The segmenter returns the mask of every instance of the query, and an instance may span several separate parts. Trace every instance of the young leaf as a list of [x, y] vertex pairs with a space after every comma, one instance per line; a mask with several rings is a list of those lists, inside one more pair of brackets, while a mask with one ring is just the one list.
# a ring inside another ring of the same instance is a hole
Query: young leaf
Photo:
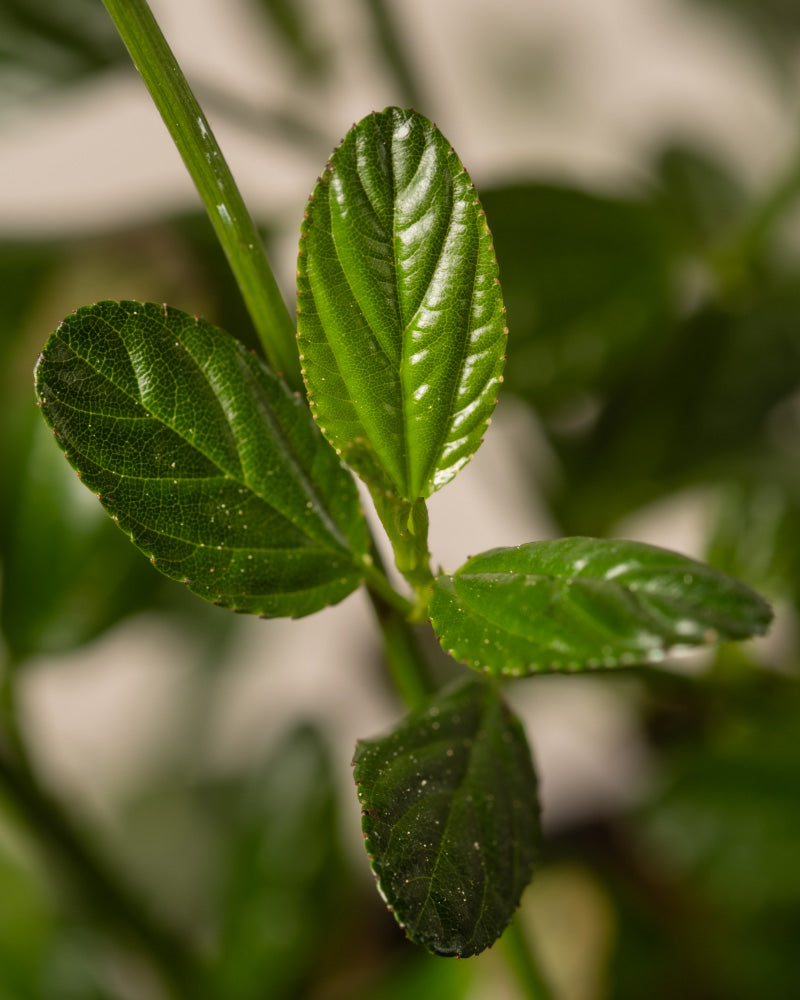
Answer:
[[347, 135], [313, 191], [302, 230], [298, 266], [298, 334], [303, 372], [315, 418], [326, 436], [349, 466], [374, 490], [384, 490], [409, 502], [427, 497], [449, 481], [477, 449], [495, 403], [497, 385], [501, 379], [506, 336], [503, 304], [491, 236], [471, 181], [446, 139], [427, 119], [414, 112], [391, 108], [362, 120]]
[[537, 782], [524, 732], [492, 685], [472, 679], [439, 695], [424, 713], [411, 716], [385, 737], [358, 743], [355, 756], [355, 778], [362, 807], [366, 846], [380, 891], [410, 939], [444, 956], [473, 956], [492, 944], [506, 927], [531, 876], [540, 838]]
[[670, 551], [637, 542], [578, 538], [567, 538], [492, 550], [471, 558], [453, 575], [440, 575], [435, 582], [429, 608], [433, 628], [445, 649], [474, 668], [497, 674], [515, 675], [564, 670], [581, 670], [659, 662], [670, 649], [745, 638], [764, 633], [773, 615], [768, 604], [748, 587], [710, 567]]
[[192, 591], [223, 606], [267, 616], [303, 616], [344, 598], [361, 582], [360, 562], [367, 548], [367, 535], [353, 482], [315, 428], [304, 404], [251, 353], [219, 329], [177, 310], [152, 304], [104, 302], [80, 310], [65, 320], [48, 341], [36, 369], [37, 396], [47, 422], [85, 485], [96, 493], [109, 514], [162, 573], [185, 582]]

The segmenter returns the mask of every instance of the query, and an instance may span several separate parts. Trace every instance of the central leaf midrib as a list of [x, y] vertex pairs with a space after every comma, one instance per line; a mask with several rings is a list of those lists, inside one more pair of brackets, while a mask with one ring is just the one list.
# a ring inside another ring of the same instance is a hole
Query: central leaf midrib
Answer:
[[[453, 221], [455, 206], [455, 197], [451, 194], [448, 217], [438, 249], [436, 262], [431, 269], [430, 277], [422, 290], [410, 318], [406, 318], [404, 307], [404, 298], [401, 294], [400, 269], [396, 252], [397, 240], [397, 187], [395, 181], [395, 171], [392, 170], [391, 180], [392, 186], [392, 243], [396, 292], [400, 317], [400, 354], [399, 381], [404, 433], [406, 485], [406, 492], [410, 494], [413, 481], [411, 463], [411, 432], [407, 402], [405, 375], [405, 368], [408, 355], [407, 342], [409, 334], [413, 333], [415, 320], [426, 300], [429, 291], [438, 273]], [[436, 450], [428, 466], [435, 465], [441, 446], [442, 440], [446, 437], [449, 426], [449, 410], [444, 423]], [[420, 477], [419, 488], [412, 492], [422, 495], [429, 476], [426, 468]], [[420, 156], [413, 178], [407, 187], [411, 184], [416, 176], [423, 157]], [[459, 375], [462, 369], [466, 350], [466, 342], [463, 349]], [[417, 495], [405, 497], [412, 502], [417, 499]]]
[[[472, 331], [472, 315], [478, 271], [476, 258], [476, 265], [472, 273], [472, 286], [468, 316], [468, 325], [467, 334], [462, 340], [462, 348], [457, 377], [454, 381], [450, 397], [448, 409], [448, 418], [452, 416], [454, 409], [454, 401], [460, 389], [469, 346], [469, 342]], [[439, 452], [452, 427], [452, 422], [449, 418], [448, 422], [444, 425], [439, 447]]]
[[[452, 824], [454, 810], [450, 807], [448, 811], [446, 822], [440, 838], [435, 860], [428, 881], [428, 888], [425, 899], [419, 911], [419, 922], [429, 904], [435, 909], [441, 925], [442, 923], [438, 908], [431, 897], [431, 892], [437, 872], [444, 854], [443, 845]], [[465, 783], [471, 768], [473, 756], [476, 751], [477, 740], [476, 735], [480, 730], [483, 719], [489, 708], [484, 704], [480, 710], [477, 722], [470, 737], [470, 746], [466, 754], [467, 758], [458, 786], [459, 793]], [[483, 915], [486, 896], [486, 886], [488, 879], [484, 876], [483, 883], [483, 896], [479, 915], [473, 925], [472, 935], [469, 940], [473, 940], [479, 922]], [[455, 798], [456, 793], [450, 796], [451, 800]]]

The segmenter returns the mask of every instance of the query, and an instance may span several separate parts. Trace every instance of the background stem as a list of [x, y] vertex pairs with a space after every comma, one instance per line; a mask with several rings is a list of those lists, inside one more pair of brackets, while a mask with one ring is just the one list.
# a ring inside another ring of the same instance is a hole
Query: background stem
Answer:
[[102, 0], [142, 77], [198, 190], [217, 236], [229, 262], [270, 364], [295, 388], [301, 387], [300, 369], [293, 322], [266, 257], [262, 242], [210, 127], [145, 0]]
[[529, 941], [520, 924], [519, 916], [517, 914], [506, 930], [500, 940], [509, 965], [515, 975], [525, 997], [529, 1000], [555, 1000], [555, 995], [550, 988], [540, 969], [537, 957], [534, 953]]
[[103, 860], [91, 851], [84, 836], [79, 833], [59, 803], [41, 788], [34, 775], [24, 764], [17, 762], [0, 741], [0, 789], [19, 817], [65, 873], [75, 888], [101, 917], [104, 924], [116, 930], [142, 954], [159, 975], [170, 996], [180, 1000], [203, 997], [198, 961], [172, 929], [164, 925]]

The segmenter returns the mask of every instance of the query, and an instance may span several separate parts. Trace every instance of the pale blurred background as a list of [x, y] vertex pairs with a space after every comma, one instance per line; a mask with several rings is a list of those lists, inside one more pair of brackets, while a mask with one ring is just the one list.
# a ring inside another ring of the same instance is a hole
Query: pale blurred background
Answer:
[[[392, 70], [368, 4], [359, 0], [301, 0], [283, 5], [230, 0], [153, 0], [152, 8], [206, 112], [249, 206], [268, 231], [270, 259], [289, 302], [293, 298], [297, 234], [306, 199], [330, 152], [351, 124], [372, 110], [415, 100], [450, 139], [480, 191], [537, 180], [611, 198], [643, 197], [658, 186], [654, 163], [665, 146], [681, 144], [723, 164], [748, 199], [769, 191], [791, 165], [797, 143], [799, 44], [779, 29], [757, 38], [758, 18], [734, 17], [727, 4], [695, 0], [399, 0], [385, 4], [413, 71], [413, 95]], [[85, 644], [50, 654], [32, 642], [18, 688], [19, 709], [36, 764], [62, 798], [84, 810], [134, 865], [159, 852], [125, 847], [125, 805], [166, 769], [187, 779], [224, 780], [267, 752], [299, 718], [314, 721], [330, 742], [334, 780], [341, 793], [342, 840], [365, 884], [369, 883], [350, 768], [355, 740], [387, 728], [402, 712], [376, 670], [380, 641], [366, 601], [356, 595], [310, 620], [267, 622], [240, 618], [206, 629], [152, 608], [118, 621]], [[72, 246], [48, 274], [19, 334], [32, 350], [13, 359], [20, 386], [50, 330], [73, 308], [105, 297], [163, 300], [197, 314], [214, 307], [191, 272], [184, 243], [164, 228], [165, 219], [199, 210], [199, 200], [140, 79], [115, 55], [103, 72], [71, 74], [69, 61], [45, 40], [27, 63], [5, 58], [0, 97], [0, 242]], [[644, 801], [662, 769], [646, 736], [638, 678], [547, 678], [514, 687], [512, 701], [525, 721], [541, 773], [545, 829], [554, 836]], [[482, 549], [551, 536], [562, 530], [547, 493], [564, 473], [548, 424], [518, 394], [502, 399], [485, 444], [469, 467], [430, 504], [433, 559], [449, 570]], [[573, 863], [545, 874], [526, 905], [563, 996], [580, 1000], [616, 995], [604, 972], [616, 926], [596, 877]], [[707, 558], [721, 501], [712, 484], [686, 480], [628, 512], [606, 529]], [[775, 595], [788, 606], [759, 652], [771, 670], [794, 670], [794, 627], [789, 595]], [[493, 952], [469, 986], [469, 997], [515, 996]], [[97, 26], [96, 2], [74, 3], [75, 17], [90, 16], [95, 45], [113, 50], [114, 32]], [[95, 500], [75, 484], [73, 523], [96, 517]], [[287, 8], [304, 30], [294, 51], [274, 18]], [[27, 860], [30, 849], [0, 823], [0, 844]], [[703, 297], [705, 277], [688, 268], [683, 297]], [[563, 418], [581, 422], [597, 400], [581, 397]], [[0, 23], [23, 24], [17, 4], [0, 0]], [[117, 995], [147, 998], [150, 985], [122, 984]], [[676, 665], [677, 677], [707, 668], [705, 660]], [[13, 49], [17, 35], [2, 31], [1, 49]], [[56, 17], [70, 19], [73, 4], [63, 0]], [[197, 614], [216, 619], [225, 613], [201, 606]], [[563, 961], [574, 947], [586, 957]]]

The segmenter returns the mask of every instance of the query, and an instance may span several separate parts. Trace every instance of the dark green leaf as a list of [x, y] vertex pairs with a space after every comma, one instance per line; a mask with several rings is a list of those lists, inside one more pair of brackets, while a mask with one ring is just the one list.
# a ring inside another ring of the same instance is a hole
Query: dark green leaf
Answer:
[[506, 375], [507, 386], [530, 400], [542, 417], [561, 416], [566, 408], [612, 387], [650, 350], [654, 336], [672, 314], [672, 238], [661, 213], [641, 200], [608, 197], [572, 188], [541, 184], [524, 184], [485, 190], [481, 195], [491, 225], [502, 277], [510, 331]]
[[192, 591], [223, 606], [269, 616], [308, 614], [345, 597], [359, 584], [367, 538], [354, 484], [316, 430], [303, 403], [253, 355], [222, 331], [179, 311], [151, 304], [106, 302], [82, 309], [67, 319], [51, 337], [37, 367], [37, 391], [41, 407], [67, 457], [115, 521], [167, 576], [184, 581]]
[[537, 853], [539, 837], [539, 812], [536, 778], [523, 729], [490, 683], [469, 681], [437, 697], [425, 712], [411, 717], [386, 736], [358, 744], [355, 757], [355, 778], [362, 807], [366, 846], [381, 893], [410, 938], [438, 955], [474, 956], [493, 943], [506, 927], [530, 878]]
[[34, 93], [46, 87], [62, 87], [66, 84], [73, 84], [127, 61], [127, 53], [105, 11], [92, 0], [70, 0], [69, 5], [56, 0], [4, 0], [0, 7], [0, 73], [10, 85], [7, 92]]
[[[3, 902], [0, 908], [0, 1000], [35, 1000], [40, 994], [35, 985], [53, 940], [55, 922], [52, 904], [46, 889], [34, 872], [24, 866], [3, 847], [0, 851], [0, 880]], [[9, 820], [3, 808], [3, 821]], [[0, 798], [0, 810], [4, 804]]]
[[767, 603], [748, 587], [710, 567], [670, 551], [637, 542], [571, 538], [492, 550], [469, 559], [453, 576], [441, 575], [435, 582], [429, 610], [435, 632], [449, 654], [475, 668], [506, 676], [564, 670], [572, 671], [660, 662], [668, 650], [763, 634], [773, 616]]
[[[763, 278], [749, 301], [732, 307], [708, 306], [698, 310], [652, 346], [650, 355], [629, 371], [588, 433], [558, 454], [564, 466], [561, 496], [556, 498], [558, 517], [569, 533], [605, 533], [614, 522], [633, 509], [686, 484], [762, 476], [761, 463], [774, 446], [780, 426], [776, 407], [796, 391], [800, 357], [800, 337], [796, 320], [800, 306], [797, 279]], [[797, 432], [790, 426], [786, 429], [795, 441]]]
[[653, 165], [660, 185], [654, 194], [654, 206], [662, 211], [666, 222], [683, 236], [687, 245], [704, 254], [718, 242], [727, 238], [734, 227], [740, 225], [748, 209], [747, 192], [732, 171], [730, 164], [719, 162], [706, 151], [677, 143], [668, 145], [657, 154]]
[[153, 579], [144, 560], [111, 525], [101, 509], [81, 487], [52, 442], [51, 435], [35, 412], [28, 397], [24, 406], [8, 407], [9, 430], [12, 422], [17, 452], [3, 465], [7, 481], [0, 493], [0, 552], [4, 585], [0, 594], [0, 627], [9, 653], [16, 663], [31, 655], [66, 650], [91, 639], [126, 615], [134, 613], [154, 599]]
[[320, 19], [312, 16], [312, 11], [296, 0], [254, 0], [254, 6], [266, 17], [270, 29], [278, 38], [282, 51], [294, 57], [298, 69], [307, 77], [324, 78], [330, 68], [330, 53], [321, 44], [315, 33], [320, 23]]
[[298, 269], [298, 326], [302, 365], [315, 419], [341, 456], [373, 489], [387, 490], [409, 502], [428, 496], [449, 481], [478, 448], [495, 402], [505, 347], [504, 313], [491, 238], [476, 194], [468, 176], [446, 139], [428, 120], [413, 112], [390, 108], [359, 123], [348, 134], [312, 193], [302, 233]]
[[[684, 994], [683, 983], [693, 981], [696, 996], [743, 1000], [754, 996], [790, 1000], [796, 980], [798, 934], [800, 930], [800, 868], [797, 864], [797, 830], [800, 823], [800, 743], [797, 739], [800, 696], [796, 675], [754, 671], [747, 665], [730, 662], [739, 651], [731, 647], [721, 652], [726, 661], [708, 676], [669, 688], [647, 684], [648, 695], [658, 693], [649, 706], [649, 728], [661, 734], [656, 782], [627, 823], [632, 858], [621, 888], [630, 901], [634, 873], [658, 871], [665, 875], [654, 883], [646, 875], [635, 894], [640, 906], [632, 915], [636, 925], [619, 928], [619, 945], [612, 970], [614, 981], [629, 980], [618, 992], [624, 1000], [670, 1000]], [[641, 934], [648, 920], [651, 924], [650, 951], [642, 961]]]

